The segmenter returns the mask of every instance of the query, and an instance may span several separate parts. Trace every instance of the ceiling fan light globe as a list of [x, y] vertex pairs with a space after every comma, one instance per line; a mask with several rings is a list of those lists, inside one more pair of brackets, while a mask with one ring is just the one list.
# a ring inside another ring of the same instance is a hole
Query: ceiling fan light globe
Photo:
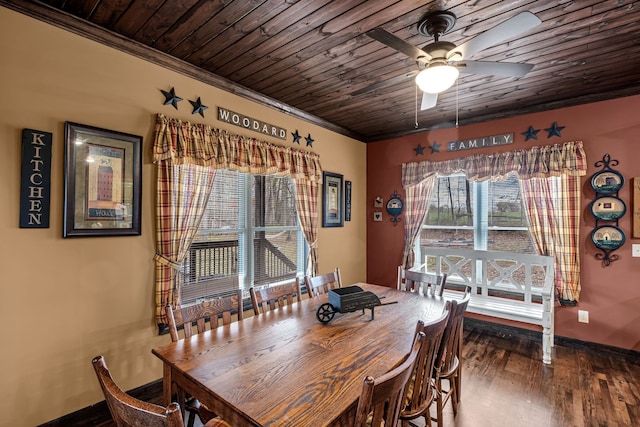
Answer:
[[421, 71], [416, 77], [416, 83], [423, 92], [434, 94], [442, 92], [451, 87], [455, 82], [459, 75], [459, 72], [457, 68], [452, 66], [442, 64], [444, 65], [433, 65]]

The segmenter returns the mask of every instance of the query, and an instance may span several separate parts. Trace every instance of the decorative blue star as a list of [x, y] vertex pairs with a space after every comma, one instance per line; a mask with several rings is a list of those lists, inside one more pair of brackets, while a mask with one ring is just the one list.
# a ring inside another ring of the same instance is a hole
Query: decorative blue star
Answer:
[[541, 130], [539, 129], [532, 129], [534, 128], [530, 125], [527, 131], [520, 133], [525, 136], [525, 142], [529, 140], [529, 139], [533, 139], [537, 140], [537, 133]]
[[416, 157], [418, 155], [423, 155], [424, 153], [424, 149], [427, 147], [423, 147], [419, 144], [413, 149], [416, 153]]
[[203, 118], [204, 116], [204, 112], [208, 107], [202, 104], [201, 99], [202, 98], [198, 97], [197, 101], [193, 101], [189, 100], [189, 101], [193, 107], [192, 115], [193, 114], [200, 114]]
[[183, 99], [179, 97], [175, 94], [175, 88], [174, 90], [173, 86], [169, 92], [161, 89], [161, 91], [165, 97], [164, 105], [172, 104], [175, 109], [178, 109], [177, 103]]
[[314, 141], [309, 133], [307, 138], [306, 136], [305, 138], [306, 142], [306, 146], [311, 147], [312, 147], [312, 144]]
[[292, 132], [293, 140], [293, 142], [299, 144], [300, 144], [300, 140], [302, 136], [299, 134], [297, 128], [296, 130], [293, 134]]
[[438, 152], [440, 152], [439, 151], [441, 144], [438, 144], [435, 140], [429, 148], [431, 149], [431, 154]]
[[558, 127], [557, 122], [554, 122], [550, 128], [545, 128], [545, 131], [548, 132], [548, 138], [552, 138], [550, 137], [555, 136], [561, 137], [560, 132], [566, 127], [564, 126], [559, 126]]

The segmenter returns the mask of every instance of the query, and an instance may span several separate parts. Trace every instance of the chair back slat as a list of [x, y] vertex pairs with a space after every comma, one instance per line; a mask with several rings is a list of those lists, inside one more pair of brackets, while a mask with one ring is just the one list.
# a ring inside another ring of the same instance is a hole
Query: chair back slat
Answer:
[[468, 304], [471, 297], [471, 287], [467, 286], [462, 300], [454, 300], [450, 301], [451, 305], [451, 312], [444, 333], [437, 356], [435, 368], [441, 372], [445, 373], [456, 368], [461, 350], [461, 344], [462, 340], [464, 315], [467, 309]]
[[133, 426], [164, 427], [184, 427], [181, 410], [179, 405], [175, 403], [171, 403], [167, 408], [136, 399], [129, 395], [119, 388], [112, 378], [103, 356], [97, 356], [92, 361], [92, 363], [109, 409], [113, 419], [118, 427]]
[[301, 287], [297, 278], [286, 283], [265, 288], [256, 289], [252, 287], [250, 293], [255, 315], [263, 314], [268, 311], [301, 301]]
[[305, 282], [309, 298], [310, 297], [314, 297], [323, 294], [328, 293], [329, 290], [343, 287], [342, 286], [340, 269], [336, 268], [333, 272], [311, 277], [309, 276], [305, 276]]
[[400, 365], [377, 378], [366, 375], [356, 411], [355, 427], [361, 427], [368, 426], [373, 427], [396, 426], [399, 419], [404, 390], [412, 374], [425, 337], [424, 332], [418, 332], [411, 351]]
[[400, 419], [405, 420], [412, 420], [420, 417], [429, 415], [429, 409], [435, 398], [432, 379], [437, 354], [451, 310], [451, 304], [447, 303], [443, 312], [438, 318], [425, 325], [423, 321], [419, 321], [416, 330], [416, 337], [419, 333], [423, 333], [425, 337], [418, 357], [416, 363], [413, 374], [406, 388], [403, 400], [404, 404], [400, 415]]
[[192, 324], [195, 323], [197, 335], [209, 329], [214, 329], [221, 325], [227, 325], [231, 323], [236, 315], [237, 320], [242, 320], [243, 316], [242, 303], [242, 291], [238, 289], [234, 295], [219, 298], [184, 307], [173, 309], [171, 305], [166, 306], [166, 310], [172, 342], [179, 341], [178, 328], [183, 327], [184, 338], [190, 338], [194, 333]]
[[404, 269], [400, 266], [398, 267], [397, 286], [398, 290], [418, 292], [426, 296], [442, 296], [446, 285], [447, 274], [441, 274], [429, 273]]

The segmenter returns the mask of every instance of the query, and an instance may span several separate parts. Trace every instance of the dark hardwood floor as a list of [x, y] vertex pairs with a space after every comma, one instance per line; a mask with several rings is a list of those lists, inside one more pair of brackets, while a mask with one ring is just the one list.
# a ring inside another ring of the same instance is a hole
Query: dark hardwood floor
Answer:
[[[445, 408], [444, 426], [472, 427], [593, 427], [640, 426], [640, 357], [638, 353], [595, 346], [560, 338], [556, 340], [552, 365], [544, 365], [541, 361], [541, 341], [539, 333], [504, 327], [471, 319], [465, 319], [463, 362], [462, 399], [457, 415], [454, 419], [450, 403]], [[116, 424], [108, 422], [99, 425], [103, 427], [111, 427]], [[159, 402], [160, 396], [151, 400]]]

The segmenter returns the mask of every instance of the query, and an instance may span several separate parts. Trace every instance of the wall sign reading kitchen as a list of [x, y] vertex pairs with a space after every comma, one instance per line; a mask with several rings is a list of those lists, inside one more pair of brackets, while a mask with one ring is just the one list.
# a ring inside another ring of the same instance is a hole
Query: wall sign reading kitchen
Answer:
[[218, 106], [218, 120], [228, 123], [280, 139], [286, 140], [287, 134], [286, 129], [243, 115]]

